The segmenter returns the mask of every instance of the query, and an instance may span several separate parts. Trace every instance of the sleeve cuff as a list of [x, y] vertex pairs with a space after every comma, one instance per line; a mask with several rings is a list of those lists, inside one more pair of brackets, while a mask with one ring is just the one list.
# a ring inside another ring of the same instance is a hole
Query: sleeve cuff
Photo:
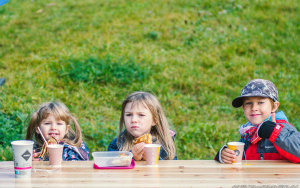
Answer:
[[218, 160], [219, 162], [224, 164], [225, 162], [222, 161], [221, 156], [221, 152], [224, 148], [228, 148], [227, 147], [226, 145], [223, 145], [221, 149], [219, 151], [219, 156]]

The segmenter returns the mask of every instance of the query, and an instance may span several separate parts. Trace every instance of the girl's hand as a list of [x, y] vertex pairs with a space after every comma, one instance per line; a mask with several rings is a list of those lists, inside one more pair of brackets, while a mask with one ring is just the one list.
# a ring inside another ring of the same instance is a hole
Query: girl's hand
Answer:
[[39, 152], [35, 152], [35, 150], [33, 150], [33, 154], [32, 161], [39, 161], [40, 160], [39, 156], [41, 155], [41, 151]]
[[234, 151], [228, 148], [224, 148], [221, 152], [221, 158], [223, 162], [230, 164], [234, 161], [236, 157]]
[[138, 161], [142, 160], [144, 155], [145, 155], [144, 152], [144, 147], [145, 143], [144, 142], [140, 142], [142, 143], [139, 143], [133, 146], [131, 150], [131, 151], [133, 155], [134, 160]]

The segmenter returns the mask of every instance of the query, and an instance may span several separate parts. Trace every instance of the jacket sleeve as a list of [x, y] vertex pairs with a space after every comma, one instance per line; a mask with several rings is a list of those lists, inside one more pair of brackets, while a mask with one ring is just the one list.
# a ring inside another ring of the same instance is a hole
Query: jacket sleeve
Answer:
[[117, 138], [114, 138], [109, 145], [108, 150], [109, 151], [119, 151], [119, 149], [117, 145]]
[[[175, 133], [173, 136], [172, 134], [172, 138], [175, 145], [175, 138], [176, 134], [175, 131], [173, 132]], [[175, 150], [175, 155], [173, 159], [173, 160], [177, 160], [177, 152]]]
[[[164, 148], [165, 147], [161, 147], [160, 149], [159, 160], [165, 160], [166, 157], [168, 157], [168, 153], [167, 152]], [[169, 132], [172, 138], [173, 142], [175, 142], [175, 140], [176, 132], [170, 129]], [[175, 155], [173, 159], [170, 160], [177, 160], [177, 154], [175, 149]], [[157, 143], [156, 142], [157, 139], [154, 139], [153, 141], [152, 139], [153, 143]]]
[[285, 121], [277, 121], [276, 125], [274, 126], [270, 126], [262, 127], [260, 133], [258, 134], [270, 134], [269, 140], [273, 143], [277, 151], [283, 156], [290, 161], [294, 163], [299, 163], [300, 161], [300, 134], [294, 126], [290, 124]]
[[[160, 150], [159, 160], [165, 160], [165, 159], [168, 155], [164, 148], [162, 146]], [[169, 132], [172, 138], [173, 142], [175, 142], [175, 140], [176, 132], [172, 130], [169, 130]], [[177, 154], [175, 150], [175, 155], [173, 159], [170, 160], [177, 160]]]

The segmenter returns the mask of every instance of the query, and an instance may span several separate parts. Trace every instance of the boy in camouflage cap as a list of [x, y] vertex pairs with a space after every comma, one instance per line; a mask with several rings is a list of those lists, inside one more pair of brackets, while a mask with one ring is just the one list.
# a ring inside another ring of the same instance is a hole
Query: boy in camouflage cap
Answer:
[[[295, 163], [300, 163], [300, 134], [293, 125], [289, 124], [286, 116], [282, 111], [276, 112], [279, 106], [277, 89], [273, 83], [267, 80], [259, 79], [255, 79], [246, 84], [242, 91], [240, 96], [236, 98], [232, 101], [232, 106], [237, 108], [242, 106], [245, 117], [248, 121], [248, 122], [240, 127], [239, 132], [241, 136], [240, 142], [245, 142], [244, 153], [244, 159], [251, 160], [288, 160]], [[227, 148], [227, 146], [223, 146], [214, 159], [222, 163], [232, 163], [235, 159], [234, 151]]]

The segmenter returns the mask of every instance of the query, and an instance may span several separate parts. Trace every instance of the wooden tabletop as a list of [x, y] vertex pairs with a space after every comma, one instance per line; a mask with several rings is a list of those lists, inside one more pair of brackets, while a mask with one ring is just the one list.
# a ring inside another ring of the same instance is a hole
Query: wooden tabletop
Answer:
[[33, 162], [31, 178], [26, 180], [14, 178], [14, 170], [12, 161], [6, 161], [0, 162], [0, 187], [71, 187], [121, 187], [137, 187], [141, 188], [146, 187], [231, 187], [242, 188], [242, 185], [247, 185], [246, 187], [268, 185], [276, 185], [277, 188], [280, 185], [285, 185], [288, 187], [300, 188], [300, 164], [296, 164], [286, 161], [252, 161], [244, 162], [240, 165], [228, 164], [221, 164], [212, 160], [177, 160], [172, 161], [159, 161], [159, 167], [147, 167], [144, 161], [136, 162], [134, 169], [102, 170], [92, 168], [94, 161], [64, 161], [61, 168], [53, 168], [49, 166], [49, 162]]

